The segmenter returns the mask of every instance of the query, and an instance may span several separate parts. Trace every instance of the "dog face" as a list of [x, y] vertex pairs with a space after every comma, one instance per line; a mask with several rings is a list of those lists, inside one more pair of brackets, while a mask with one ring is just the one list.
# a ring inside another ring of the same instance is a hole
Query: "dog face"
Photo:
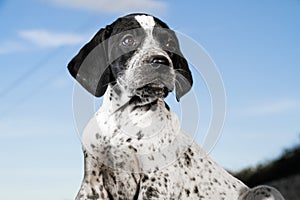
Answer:
[[103, 95], [107, 88], [108, 84], [112, 85], [117, 84], [125, 90], [131, 96], [163, 98], [167, 96], [168, 92], [173, 91], [175, 84], [176, 90], [176, 97], [178, 101], [183, 95], [189, 91], [193, 83], [191, 74], [186, 60], [181, 53], [178, 40], [175, 34], [165, 23], [154, 17], [146, 14], [132, 14], [118, 19], [110, 25], [100, 30], [80, 51], [71, 61], [68, 66], [69, 71], [76, 80], [92, 94], [99, 97]]

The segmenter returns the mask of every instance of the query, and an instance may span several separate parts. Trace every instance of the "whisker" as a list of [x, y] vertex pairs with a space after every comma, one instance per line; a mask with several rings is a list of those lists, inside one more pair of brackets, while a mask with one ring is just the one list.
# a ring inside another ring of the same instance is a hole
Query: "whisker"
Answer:
[[111, 116], [120, 111], [124, 111], [125, 108], [129, 105], [129, 101], [127, 101], [127, 102], [111, 113], [110, 116]]
[[116, 83], [116, 81], [112, 81], [103, 85], [104, 86], [108, 86], [109, 84]]
[[174, 69], [174, 71], [181, 71], [186, 72], [186, 70], [182, 69]]

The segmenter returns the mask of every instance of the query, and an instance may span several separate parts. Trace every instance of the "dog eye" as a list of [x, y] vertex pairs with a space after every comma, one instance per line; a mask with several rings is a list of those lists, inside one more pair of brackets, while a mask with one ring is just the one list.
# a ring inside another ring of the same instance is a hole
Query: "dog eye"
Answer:
[[135, 41], [133, 36], [131, 35], [127, 35], [124, 37], [123, 38], [121, 43], [123, 46], [130, 47], [135, 45]]

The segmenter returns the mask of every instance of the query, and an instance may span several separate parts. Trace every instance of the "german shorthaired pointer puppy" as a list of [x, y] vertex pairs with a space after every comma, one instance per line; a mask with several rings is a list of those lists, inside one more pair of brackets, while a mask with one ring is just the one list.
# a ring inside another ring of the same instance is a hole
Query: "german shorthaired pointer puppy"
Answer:
[[118, 19], [99, 31], [79, 52], [71, 61], [68, 66], [70, 73], [84, 88], [97, 97], [104, 96], [102, 105], [87, 125], [82, 136], [82, 141], [85, 163], [85, 176], [76, 200], [92, 200], [107, 199], [134, 200], [138, 199], [149, 200], [177, 199], [208, 200], [280, 200], [284, 199], [276, 189], [266, 186], [261, 186], [251, 189], [225, 171], [216, 163], [195, 143], [191, 137], [182, 130], [176, 114], [172, 112], [164, 100], [170, 91], [175, 91], [177, 101], [189, 91], [193, 83], [192, 76], [187, 63], [180, 50], [178, 40], [174, 32], [162, 21], [148, 14], [131, 14]]

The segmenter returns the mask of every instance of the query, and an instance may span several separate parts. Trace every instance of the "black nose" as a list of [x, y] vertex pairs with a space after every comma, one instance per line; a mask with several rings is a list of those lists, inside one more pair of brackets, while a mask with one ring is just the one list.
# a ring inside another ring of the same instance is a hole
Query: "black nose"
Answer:
[[164, 65], [169, 66], [170, 64], [168, 59], [164, 56], [159, 55], [155, 55], [155, 56], [150, 57], [149, 62], [150, 60], [150, 64], [157, 65]]

